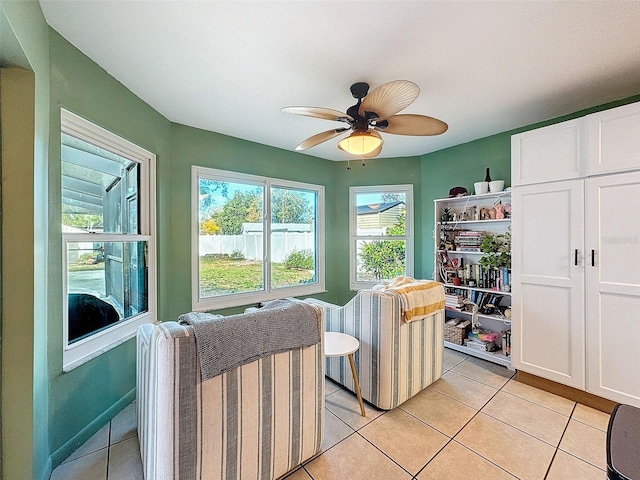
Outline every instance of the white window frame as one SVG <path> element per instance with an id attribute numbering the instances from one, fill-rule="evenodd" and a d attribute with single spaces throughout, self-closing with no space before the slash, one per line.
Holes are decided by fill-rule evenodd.
<path id="1" fill-rule="evenodd" d="M 61 108 L 61 132 L 98 146 L 136 162 L 140 165 L 140 188 L 138 193 L 140 218 L 139 226 L 141 234 L 121 233 L 94 233 L 88 234 L 62 233 L 63 297 L 63 371 L 67 372 L 134 337 L 138 326 L 147 323 L 156 321 L 156 293 L 157 289 L 156 268 L 156 188 L 156 155 L 98 126 L 79 116 Z M 68 341 L 68 274 L 67 263 L 68 244 L 75 242 L 86 242 L 90 235 L 90 242 L 136 242 L 147 241 L 148 253 L 146 262 L 148 270 L 148 300 L 147 311 L 137 315 L 71 344 Z"/>
<path id="2" fill-rule="evenodd" d="M 192 310 L 197 311 L 204 311 L 252 304 L 279 298 L 316 294 L 325 292 L 325 237 L 324 186 L 304 183 L 196 166 L 192 166 Z M 256 292 L 249 292 L 200 298 L 199 252 L 199 189 L 200 179 L 205 179 L 235 183 L 253 184 L 264 188 L 263 211 L 263 257 L 264 290 Z M 313 284 L 292 286 L 288 287 L 271 288 L 271 252 L 270 191 L 272 187 L 281 187 L 314 191 L 317 195 L 316 216 L 315 220 L 316 234 L 316 258 L 317 282 Z"/>
<path id="3" fill-rule="evenodd" d="M 378 282 L 365 282 L 357 280 L 357 243 L 361 240 L 405 240 L 406 244 L 405 260 L 406 264 L 406 276 L 413 276 L 414 268 L 414 219 L 413 184 L 404 184 L 400 185 L 364 186 L 349 187 L 349 219 L 350 247 L 349 251 L 350 261 L 350 289 L 354 291 L 362 289 L 370 288 Z M 360 194 L 383 194 L 385 193 L 405 193 L 405 198 L 406 220 L 404 236 L 370 236 L 361 236 L 357 235 L 357 212 L 356 197 Z"/>

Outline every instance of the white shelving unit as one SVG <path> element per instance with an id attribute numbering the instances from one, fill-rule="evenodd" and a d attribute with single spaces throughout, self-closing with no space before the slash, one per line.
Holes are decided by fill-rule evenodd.
<path id="1" fill-rule="evenodd" d="M 481 293 L 501 295 L 499 305 L 503 307 L 511 307 L 511 293 L 501 285 L 499 280 L 491 283 L 491 286 L 479 286 L 474 276 L 480 270 L 479 263 L 485 252 L 468 250 L 479 246 L 459 246 L 450 237 L 456 237 L 461 232 L 477 232 L 465 234 L 474 237 L 476 243 L 487 234 L 498 235 L 506 233 L 511 225 L 510 211 L 511 201 L 511 192 L 500 192 L 480 195 L 438 199 L 434 200 L 435 216 L 434 245 L 434 279 L 443 283 L 447 292 L 457 291 L 466 296 L 477 295 Z M 501 349 L 494 352 L 485 351 L 445 341 L 446 347 L 511 368 L 511 357 L 503 352 L 502 338 L 501 334 L 495 342 Z M 501 314 L 484 314 L 479 311 L 477 319 L 482 329 L 500 333 L 510 329 L 511 320 Z M 458 274 L 461 285 L 454 285 L 450 270 L 441 269 L 443 255 L 458 267 L 458 272 L 466 272 L 471 274 Z M 447 319 L 454 318 L 471 319 L 471 312 L 447 309 L 446 314 Z M 495 206 L 501 204 L 505 218 L 496 218 Z"/>

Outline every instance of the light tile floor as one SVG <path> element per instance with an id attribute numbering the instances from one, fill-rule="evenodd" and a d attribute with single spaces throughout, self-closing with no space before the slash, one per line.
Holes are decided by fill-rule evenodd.
<path id="1" fill-rule="evenodd" d="M 358 480 L 445 479 L 499 480 L 504 479 L 539 480 L 582 479 L 604 480 L 606 476 L 606 432 L 609 415 L 560 397 L 515 381 L 512 371 L 445 348 L 445 372 L 442 378 L 396 409 L 387 412 L 365 405 L 366 417 L 361 417 L 356 397 L 331 381 L 326 380 L 326 409 L 323 453 L 288 476 L 286 480 Z M 143 480 L 135 420 L 135 407 L 131 404 L 53 471 L 51 480 Z"/>

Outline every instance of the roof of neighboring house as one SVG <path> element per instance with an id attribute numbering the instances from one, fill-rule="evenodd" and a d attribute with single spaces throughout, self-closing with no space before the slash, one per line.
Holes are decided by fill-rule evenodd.
<path id="1" fill-rule="evenodd" d="M 364 215 L 369 214 L 380 213 L 390 209 L 396 206 L 405 203 L 402 201 L 396 201 L 392 202 L 382 203 L 359 206 L 357 208 L 357 215 Z"/>

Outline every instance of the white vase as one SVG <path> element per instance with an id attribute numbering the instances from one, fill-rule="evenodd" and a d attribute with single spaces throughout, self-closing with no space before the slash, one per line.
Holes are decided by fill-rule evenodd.
<path id="1" fill-rule="evenodd" d="M 500 192 L 504 189 L 504 180 L 497 180 L 489 182 L 489 191 L 493 193 Z"/>
<path id="2" fill-rule="evenodd" d="M 474 184 L 475 194 L 477 195 L 484 194 L 488 193 L 489 189 L 489 182 L 483 182 L 475 182 Z"/>

